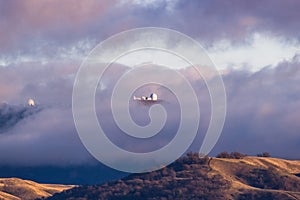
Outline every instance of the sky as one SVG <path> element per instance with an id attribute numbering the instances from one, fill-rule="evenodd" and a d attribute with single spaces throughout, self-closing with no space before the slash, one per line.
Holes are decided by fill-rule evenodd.
<path id="1" fill-rule="evenodd" d="M 277 157 L 300 159 L 300 38 L 300 2 L 296 0 L 277 0 L 249 1 L 230 0 L 226 1 L 216 0 L 145 0 L 123 0 L 117 1 L 107 0 L 99 1 L 95 0 L 79 1 L 72 0 L 60 1 L 41 1 L 29 0 L 27 1 L 0 1 L 0 104 L 0 155 L 1 165 L 18 166 L 35 166 L 52 165 L 57 166 L 84 165 L 96 162 L 80 142 L 76 131 L 72 115 L 72 90 L 76 74 L 83 60 L 98 43 L 119 32 L 134 28 L 149 27 L 162 27 L 180 31 L 199 42 L 216 65 L 223 78 L 227 96 L 227 116 L 222 134 L 211 154 L 215 155 L 221 151 L 238 151 L 252 155 L 266 151 Z M 174 97 L 165 90 L 166 99 L 175 102 L 174 105 L 165 104 L 171 111 L 170 117 L 167 121 L 168 126 L 163 129 L 167 136 L 157 142 L 141 143 L 135 146 L 130 143 L 124 144 L 119 130 L 112 121 L 108 100 L 111 94 L 111 89 L 118 78 L 127 68 L 121 62 L 106 73 L 103 82 L 106 83 L 98 88 L 96 98 L 102 103 L 97 108 L 99 113 L 108 113 L 99 117 L 107 130 L 112 132 L 111 139 L 129 149 L 137 151 L 143 151 L 159 147 L 167 143 L 178 125 L 178 114 Z M 198 141 L 192 144 L 191 149 L 196 151 L 203 136 L 203 130 L 207 129 L 210 112 L 207 91 L 203 81 L 195 78 L 192 70 L 186 66 L 181 70 L 189 79 L 200 99 L 199 105 L 203 107 Z M 33 98 L 40 107 L 36 110 L 26 106 L 28 98 Z M 148 116 L 136 117 L 137 123 L 146 125 Z M 147 107 L 135 106 L 132 111 L 134 116 L 141 115 L 135 109 L 147 110 Z M 142 89 L 136 93 L 144 94 Z M 174 61 L 174 66 L 178 63 Z"/>

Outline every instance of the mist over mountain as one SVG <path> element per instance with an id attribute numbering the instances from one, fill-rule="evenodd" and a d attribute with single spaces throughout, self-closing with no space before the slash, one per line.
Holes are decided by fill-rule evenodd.
<path id="1" fill-rule="evenodd" d="M 26 65 L 12 74 L 9 68 L 0 69 L 0 81 L 6 84 L 17 76 L 24 74 L 24 80 L 15 83 L 15 88 L 23 85 L 23 89 L 14 96 L 11 96 L 13 102 L 19 101 L 24 96 L 33 96 L 46 108 L 41 110 L 35 107 L 13 106 L 13 104 L 1 104 L 1 132 L 0 149 L 1 169 L 0 173 L 4 177 L 14 176 L 37 181 L 45 181 L 47 176 L 52 183 L 72 183 L 85 184 L 98 183 L 115 178 L 110 168 L 99 163 L 99 173 L 91 167 L 92 172 L 105 174 L 100 180 L 92 176 L 79 178 L 77 181 L 69 175 L 73 170 L 78 174 L 84 174 L 86 170 L 82 170 L 89 166 L 98 166 L 98 161 L 91 156 L 82 144 L 77 134 L 72 116 L 71 103 L 72 85 L 76 68 L 71 66 L 61 74 L 62 66 L 55 66 L 49 71 L 39 71 L 39 78 L 34 79 L 36 69 Z M 299 56 L 297 56 L 291 61 L 284 61 L 274 68 L 268 67 L 255 73 L 247 70 L 228 70 L 222 74 L 226 89 L 228 102 L 227 107 L 227 116 L 222 134 L 211 155 L 215 155 L 219 152 L 226 150 L 231 151 L 241 151 L 253 156 L 258 152 L 268 151 L 276 157 L 295 159 L 299 158 L 299 124 L 295 123 L 299 118 L 300 99 L 298 83 L 300 79 Z M 118 78 L 129 68 L 120 65 L 116 65 L 106 72 L 96 91 L 96 106 L 99 122 L 107 132 L 110 139 L 118 145 L 131 151 L 142 152 L 159 148 L 168 143 L 175 133 L 179 117 L 178 104 L 173 95 L 163 88 L 158 91 L 159 96 L 165 99 L 163 103 L 169 112 L 167 124 L 158 137 L 153 137 L 150 142 L 131 138 L 127 141 L 128 137 L 117 127 L 112 118 L 110 107 L 110 98 L 113 87 Z M 199 98 L 201 113 L 200 127 L 195 142 L 191 145 L 190 150 L 198 151 L 210 119 L 210 109 L 209 96 L 203 80 L 195 78 L 192 68 L 187 68 L 180 71 L 189 79 Z M 129 106 L 134 121 L 141 125 L 149 124 L 148 107 L 130 102 Z M 149 94 L 153 88 L 161 88 L 152 86 L 143 88 L 137 91 L 137 95 Z M 6 91 L 1 89 L 0 95 L 3 100 Z M 48 176 L 47 173 L 54 174 L 56 170 L 59 176 Z M 288 84 L 290 89 L 285 89 Z M 49 88 L 55 88 L 49 92 Z"/>
<path id="2" fill-rule="evenodd" d="M 129 174 L 122 172 L 109 168 L 101 163 L 99 163 L 95 160 L 93 164 L 83 165 L 56 166 L 55 165 L 39 166 L 10 166 L 8 165 L 4 166 L 0 166 L 0 177 L 6 178 L 15 177 L 22 179 L 28 180 L 32 180 L 40 183 L 63 184 L 68 184 L 83 185 L 88 184 L 90 185 L 95 184 L 99 184 L 103 183 L 107 181 L 119 179 L 124 177 Z"/>
<path id="3" fill-rule="evenodd" d="M 0 134 L 5 132 L 12 128 L 20 122 L 25 119 L 41 111 L 43 109 L 40 107 L 31 106 L 17 105 L 10 105 L 6 103 L 1 103 L 0 106 Z"/>

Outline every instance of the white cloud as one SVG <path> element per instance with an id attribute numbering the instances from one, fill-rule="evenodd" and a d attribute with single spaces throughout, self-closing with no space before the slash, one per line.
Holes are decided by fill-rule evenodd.
<path id="1" fill-rule="evenodd" d="M 171 13 L 172 12 L 174 11 L 174 8 L 178 1 L 179 0 L 122 0 L 119 5 L 129 4 L 140 7 L 145 8 L 150 8 L 155 9 L 159 7 L 164 6 L 167 11 Z"/>
<path id="2" fill-rule="evenodd" d="M 162 50 L 157 50 L 145 49 L 147 50 L 135 51 L 134 51 L 129 54 L 127 54 L 116 61 L 117 62 L 121 64 L 123 64 L 130 67 L 139 66 L 145 64 L 149 64 L 149 63 L 157 65 L 171 67 L 176 69 L 186 67 L 190 65 L 191 64 L 187 62 L 181 58 L 175 55 Z"/>
<path id="3" fill-rule="evenodd" d="M 247 68 L 252 71 L 257 71 L 261 69 L 266 66 L 276 66 L 280 62 L 284 60 L 291 60 L 300 49 L 300 45 L 295 41 L 287 41 L 280 37 L 273 37 L 263 34 L 255 33 L 252 38 L 245 43 L 241 45 L 233 45 L 229 40 L 224 40 L 217 42 L 211 47 L 208 50 L 209 55 L 216 64 L 220 70 L 231 68 L 239 69 L 240 68 Z"/>
<path id="4" fill-rule="evenodd" d="M 40 42 L 39 46 L 33 46 L 31 51 L 25 52 L 16 52 L 15 54 L 7 55 L 0 55 L 0 67 L 5 67 L 11 65 L 15 65 L 34 62 L 38 63 L 45 64 L 53 63 L 59 61 L 66 62 L 75 61 L 82 62 L 88 54 L 96 45 L 96 41 L 87 38 L 78 41 L 70 45 L 62 46 L 58 46 L 50 42 L 44 41 Z"/>

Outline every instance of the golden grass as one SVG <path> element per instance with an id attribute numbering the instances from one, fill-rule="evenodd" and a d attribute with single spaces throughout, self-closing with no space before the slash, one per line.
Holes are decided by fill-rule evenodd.
<path id="1" fill-rule="evenodd" d="M 287 160 L 275 158 L 253 157 L 249 156 L 242 159 L 235 159 L 217 158 L 213 158 L 210 164 L 213 170 L 212 173 L 218 173 L 223 176 L 226 180 L 230 181 L 232 185 L 232 189 L 236 191 L 243 190 L 261 190 L 274 192 L 279 193 L 284 193 L 290 196 L 296 197 L 300 197 L 300 192 L 295 192 L 278 190 L 264 189 L 256 188 L 243 183 L 234 175 L 242 168 L 262 168 L 266 169 L 269 168 L 274 167 L 278 170 L 284 173 L 295 174 L 300 173 L 300 161 Z"/>
<path id="2" fill-rule="evenodd" d="M 21 198 L 13 196 L 13 195 L 3 192 L 0 191 L 0 199 L 3 200 L 1 199 L 6 200 L 6 199 L 9 200 L 21 200 Z"/>
<path id="3" fill-rule="evenodd" d="M 0 178 L 0 199 L 8 200 L 25 199 L 31 199 L 43 197 L 47 197 L 52 195 L 55 193 L 61 192 L 65 190 L 69 189 L 75 186 L 74 185 L 70 185 L 48 184 L 40 184 L 32 181 L 19 179 L 17 178 Z"/>
<path id="4" fill-rule="evenodd" d="M 275 158 L 271 158 L 253 157 L 249 156 L 242 159 L 235 159 L 213 158 L 210 162 L 210 166 L 212 169 L 211 174 L 220 174 L 224 178 L 230 182 L 232 186 L 230 190 L 234 193 L 244 190 L 260 190 L 273 192 L 278 193 L 283 193 L 295 198 L 300 198 L 300 192 L 295 192 L 278 190 L 264 189 L 257 188 L 246 184 L 239 179 L 236 175 L 241 169 L 252 170 L 250 169 L 257 168 L 267 169 L 270 168 L 276 168 L 279 173 L 286 174 L 296 174 L 300 173 L 300 161 L 286 160 Z M 15 200 L 20 199 L 24 200 L 50 196 L 54 194 L 74 187 L 74 185 L 45 184 L 41 184 L 28 180 L 24 180 L 16 178 L 0 178 L 0 200 Z"/>

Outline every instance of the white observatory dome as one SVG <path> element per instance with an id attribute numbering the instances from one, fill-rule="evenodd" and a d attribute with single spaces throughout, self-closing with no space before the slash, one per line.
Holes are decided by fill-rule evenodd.
<path id="1" fill-rule="evenodd" d="M 157 101 L 158 99 L 158 95 L 156 93 L 152 93 L 151 95 L 150 93 L 150 97 L 153 101 Z"/>
<path id="2" fill-rule="evenodd" d="M 31 106 L 35 106 L 35 103 L 33 99 L 29 99 L 28 101 L 28 105 Z"/>

